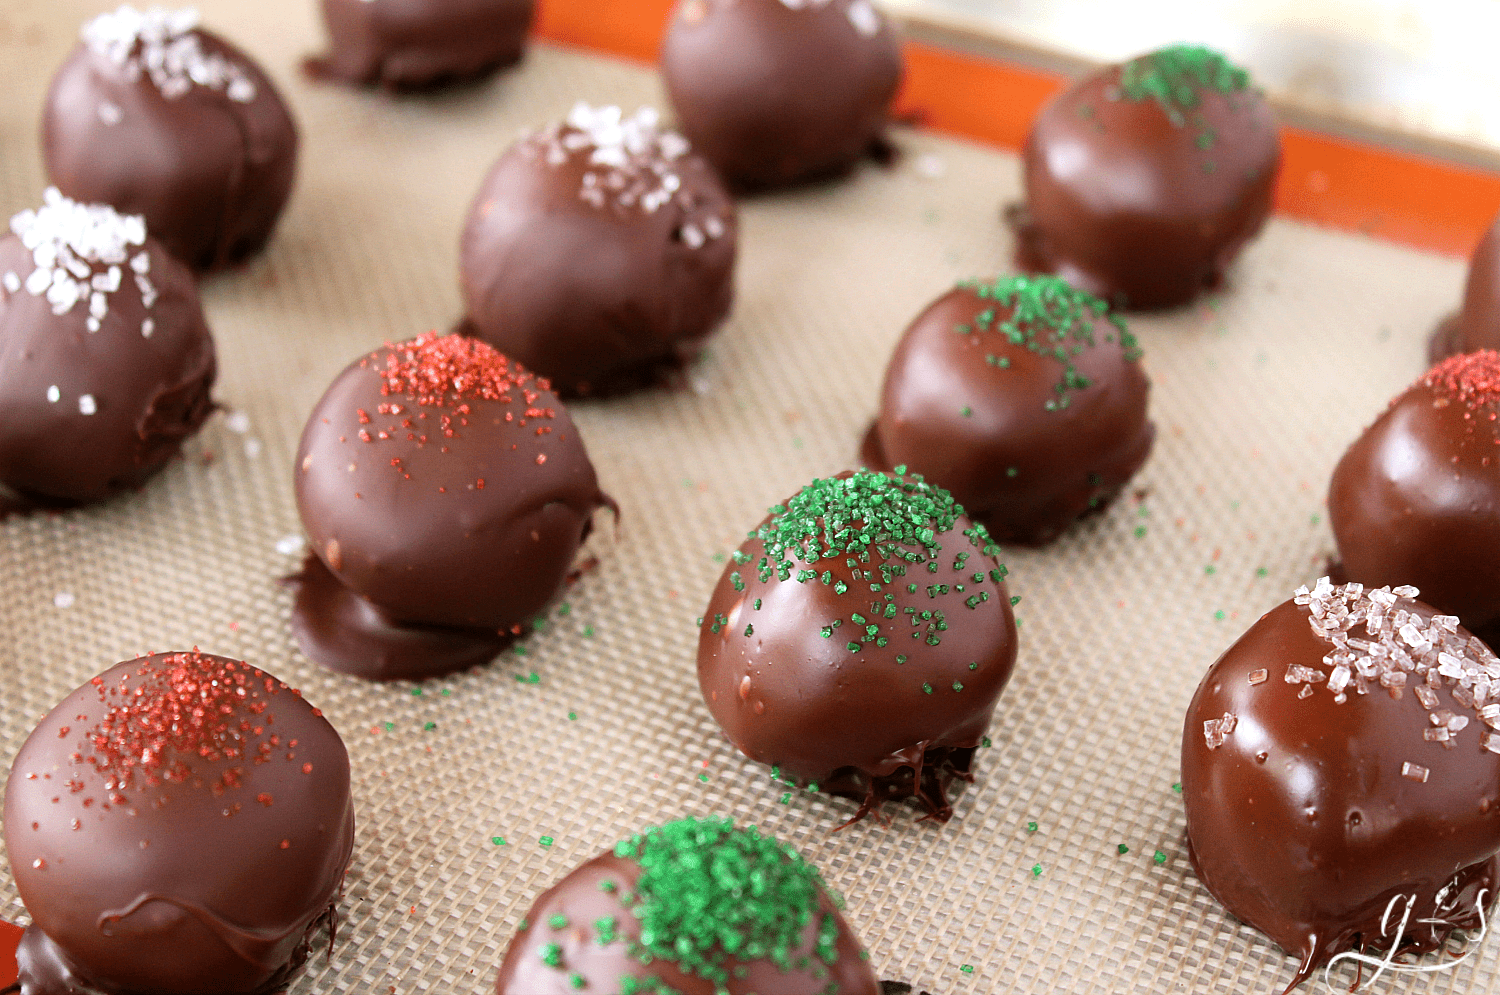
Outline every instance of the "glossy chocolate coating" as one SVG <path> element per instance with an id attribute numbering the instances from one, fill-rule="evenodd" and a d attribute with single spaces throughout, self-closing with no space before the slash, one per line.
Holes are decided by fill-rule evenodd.
<path id="1" fill-rule="evenodd" d="M 550 379 L 562 397 L 612 394 L 646 386 L 697 357 L 709 333 L 728 315 L 732 302 L 738 227 L 734 205 L 714 171 L 677 136 L 655 130 L 653 112 L 627 120 L 645 148 L 639 155 L 613 141 L 607 118 L 615 109 L 578 106 L 564 123 L 525 138 L 503 155 L 483 182 L 470 211 L 461 240 L 460 275 L 467 316 L 466 330 Z M 600 151 L 590 136 L 600 136 L 625 162 L 623 169 L 595 160 Z"/>
<path id="2" fill-rule="evenodd" d="M 1410 584 L 1422 589 L 1423 599 L 1442 611 L 1458 615 L 1468 628 L 1490 638 L 1500 623 L 1500 433 L 1496 420 L 1500 403 L 1500 354 L 1491 351 L 1456 357 L 1435 368 L 1397 398 L 1346 452 L 1333 473 L 1327 504 L 1345 578 L 1371 585 Z M 1483 393 L 1454 391 L 1445 372 L 1467 370 L 1492 386 Z"/>
<path id="3" fill-rule="evenodd" d="M 1202 883 L 1231 914 L 1260 930 L 1301 963 L 1288 992 L 1337 953 L 1361 947 L 1378 956 L 1388 951 L 1409 899 L 1416 896 L 1401 948 L 1419 952 L 1437 948 L 1451 929 L 1477 927 L 1476 901 L 1481 888 L 1494 901 L 1500 836 L 1500 756 L 1482 746 L 1489 734 L 1478 717 L 1454 698 L 1452 687 L 1435 687 L 1436 706 L 1464 716 L 1468 726 L 1456 734 L 1454 750 L 1424 738 L 1436 725 L 1414 691 L 1420 679 L 1413 675 L 1399 697 L 1372 681 L 1366 695 L 1349 686 L 1342 704 L 1327 686 L 1286 682 L 1289 666 L 1303 666 L 1331 675 L 1325 656 L 1335 648 L 1309 625 L 1309 608 L 1288 601 L 1265 615 L 1210 668 L 1187 710 L 1182 743 L 1182 782 L 1191 857 Z M 1227 712 L 1238 724 L 1211 749 L 1204 722 L 1218 722 Z M 1428 606 L 1403 597 L 1395 605 L 1426 620 L 1435 614 Z M 1381 920 L 1398 895 L 1388 932 L 1382 933 Z M 1361 623 L 1348 634 L 1356 639 L 1369 635 Z"/>
<path id="4" fill-rule="evenodd" d="M 681 970 L 678 965 L 659 957 L 644 967 L 632 953 L 632 944 L 638 944 L 642 926 L 619 896 L 635 889 L 642 868 L 634 861 L 605 852 L 578 867 L 537 899 L 526 916 L 527 927 L 518 932 L 507 950 L 495 987 L 496 995 L 574 995 L 576 991 L 620 992 L 622 978 L 655 979 L 682 995 L 715 995 L 714 983 Z M 813 954 L 819 918 L 832 914 L 837 922 L 837 961 L 822 975 L 809 968 L 784 971 L 766 959 L 730 960 L 730 966 L 745 969 L 744 977 L 730 977 L 725 989 L 732 995 L 798 995 L 829 990 L 830 983 L 836 983 L 838 995 L 878 995 L 881 989 L 866 961 L 861 959 L 861 947 L 838 909 L 823 892 L 801 943 L 791 954 L 793 962 Z M 595 925 L 603 917 L 616 918 L 618 939 L 601 945 Z M 552 967 L 542 958 L 548 943 L 560 946 L 560 967 Z M 569 925 L 557 929 L 548 922 L 556 915 L 565 916 Z M 570 979 L 580 974 L 586 983 L 580 989 Z M 608 882 L 613 890 L 600 888 Z"/>
<path id="5" fill-rule="evenodd" d="M 663 42 L 659 64 L 682 131 L 731 184 L 746 189 L 777 187 L 843 173 L 880 142 L 903 74 L 899 37 L 889 20 L 865 0 L 679 0 Z"/>
<path id="6" fill-rule="evenodd" d="M 1204 87 L 1195 110 L 1170 112 L 1154 98 L 1131 100 L 1121 96 L 1121 66 L 1110 66 L 1092 74 L 1050 101 L 1037 116 L 1023 151 L 1026 215 L 1018 235 L 1018 262 L 1026 269 L 1054 272 L 1072 284 L 1117 304 L 1136 309 L 1164 308 L 1183 304 L 1222 281 L 1225 271 L 1246 244 L 1260 231 L 1270 212 L 1281 150 L 1272 113 L 1259 92 L 1250 88 L 1228 93 Z"/>
<path id="7" fill-rule="evenodd" d="M 1008 590 L 988 573 L 1003 568 L 993 554 L 980 553 L 962 533 L 974 526 L 961 514 L 951 530 L 942 534 L 936 573 L 919 566 L 873 593 L 883 565 L 906 566 L 899 558 L 874 551 L 853 571 L 843 555 L 804 565 L 815 573 L 806 580 L 758 577 L 757 565 L 766 549 L 763 538 L 749 538 L 726 568 L 710 598 L 698 641 L 698 678 L 710 712 L 732 742 L 748 758 L 780 768 L 782 774 L 864 802 L 857 819 L 883 799 L 913 795 L 940 821 L 952 815 L 944 791 L 951 776 L 967 777 L 969 761 L 989 727 L 995 705 L 1010 676 L 1017 654 L 1017 636 Z M 906 610 L 943 612 L 947 628 L 940 632 L 914 626 Z M 860 630 L 878 626 L 883 646 Z M 950 585 L 947 593 L 929 594 L 930 585 Z M 824 570 L 847 589 L 819 579 Z M 968 608 L 967 599 L 986 599 Z M 958 553 L 969 554 L 960 568 Z"/>
<path id="8" fill-rule="evenodd" d="M 119 664 L 68 696 L 40 722 L 15 760 L 6 789 L 4 838 L 18 890 L 33 920 L 19 948 L 24 995 L 266 995 L 283 987 L 322 930 L 331 928 L 353 842 L 349 761 L 334 728 L 294 691 L 249 665 L 197 653 L 158 655 Z M 205 703 L 211 706 L 207 719 L 191 711 Z M 177 723 L 171 734 L 160 731 L 174 715 Z M 148 689 L 144 698 L 126 697 L 136 688 Z"/>
<path id="9" fill-rule="evenodd" d="M 315 75 L 357 85 L 379 85 L 393 89 L 416 89 L 477 77 L 520 60 L 534 11 L 534 0 L 322 0 L 323 18 L 332 42 L 330 54 L 310 61 L 308 67 Z"/>
<path id="10" fill-rule="evenodd" d="M 23 285 L 36 266 L 32 255 L 14 234 L 0 240 L 0 279 L 13 272 L 22 286 L 12 292 L 0 281 L 0 483 L 33 498 L 71 503 L 97 501 L 140 485 L 177 454 L 183 441 L 197 431 L 214 407 L 209 393 L 216 377 L 215 352 L 192 274 L 150 237 L 142 248 L 149 258 L 149 279 L 156 295 L 150 308 L 128 275 L 119 290 L 109 295 L 109 310 L 95 333 L 88 330 L 90 308 L 85 300 L 58 315 L 45 296 L 32 295 Z M 104 276 L 111 267 L 94 262 L 90 273 Z M 145 321 L 152 321 L 152 335 L 141 334 Z"/>
<path id="11" fill-rule="evenodd" d="M 611 502 L 601 492 L 577 428 L 549 388 L 480 341 L 428 335 L 396 346 L 387 346 L 353 363 L 335 380 L 309 417 L 298 449 L 295 478 L 298 507 L 313 550 L 336 579 L 364 601 L 380 625 L 469 628 L 483 641 L 524 629 L 555 594 L 573 565 L 596 510 Z M 406 388 L 388 387 L 390 364 L 405 363 L 408 385 L 434 363 L 443 386 L 435 403 L 424 403 Z M 486 398 L 474 386 L 493 373 L 505 389 Z M 371 677 L 399 676 L 374 659 L 358 672 Z M 338 669 L 352 669 L 326 656 L 304 641 L 308 654 Z M 468 381 L 461 395 L 452 389 L 454 377 Z"/>
<path id="12" fill-rule="evenodd" d="M 265 245 L 288 199 L 294 180 L 297 134 L 289 111 L 268 77 L 245 54 L 209 31 L 195 31 L 204 54 L 228 59 L 254 91 L 251 100 L 232 99 L 229 87 L 190 85 L 181 94 L 168 98 L 147 72 L 136 75 L 86 43 L 79 43 L 53 79 L 43 114 L 43 152 L 49 180 L 66 195 L 80 201 L 108 203 L 123 213 L 144 215 L 151 233 L 173 254 L 199 271 L 239 262 Z"/>
<path id="13" fill-rule="evenodd" d="M 1433 362 L 1457 353 L 1500 349 L 1500 216 L 1496 216 L 1470 258 L 1461 312 L 1455 317 L 1443 323 L 1433 338 L 1430 351 Z"/>
<path id="14" fill-rule="evenodd" d="M 1094 343 L 1065 361 L 1012 340 L 996 326 L 1012 318 L 1015 309 L 980 296 L 974 286 L 959 286 L 934 302 L 908 327 L 887 368 L 878 416 L 861 453 L 870 466 L 886 470 L 902 465 L 950 491 L 973 519 L 983 522 L 998 542 L 1037 545 L 1055 540 L 1076 518 L 1106 506 L 1142 466 L 1151 451 L 1156 428 L 1147 418 L 1149 385 L 1132 338 L 1102 318 L 1084 317 Z M 1058 392 L 1070 364 L 1090 386 Z M 994 322 L 983 328 L 977 319 L 984 312 L 993 312 Z"/>

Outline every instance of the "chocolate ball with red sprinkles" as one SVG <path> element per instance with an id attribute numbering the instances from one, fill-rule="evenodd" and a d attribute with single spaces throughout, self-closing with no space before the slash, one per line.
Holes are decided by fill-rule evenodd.
<path id="1" fill-rule="evenodd" d="M 1424 591 L 1424 599 L 1440 610 L 1457 615 L 1467 627 L 1490 640 L 1500 634 L 1500 352 L 1486 350 L 1453 356 L 1432 368 L 1391 404 L 1346 452 L 1333 473 L 1328 498 L 1329 515 L 1345 578 L 1370 585 L 1410 584 Z"/>
<path id="2" fill-rule="evenodd" d="M 613 394 L 651 385 L 697 357 L 707 337 L 730 312 L 737 245 L 736 210 L 717 175 L 679 134 L 659 128 L 656 111 L 646 107 L 627 117 L 618 107 L 594 108 L 580 102 L 563 121 L 525 137 L 498 160 L 473 201 L 460 244 L 460 281 L 467 317 L 464 329 L 550 379 L 563 397 Z"/>
<path id="3" fill-rule="evenodd" d="M 903 73 L 900 38 L 891 21 L 868 0 L 680 0 L 671 17 L 661 50 L 662 76 L 684 134 L 733 186 L 745 189 L 773 188 L 838 175 L 851 169 L 865 154 L 886 154 L 884 134 Z"/>
<path id="4" fill-rule="evenodd" d="M 1266 934 L 1298 963 L 1287 994 L 1328 962 L 1362 955 L 1364 965 L 1442 949 L 1452 931 L 1480 928 L 1495 899 L 1500 869 L 1500 660 L 1451 615 L 1439 614 L 1410 586 L 1334 585 L 1325 577 L 1262 617 L 1209 669 L 1187 709 L 1181 744 L 1181 785 L 1190 858 L 1200 880 L 1231 915 Z M 1407 970 L 1429 972 L 1459 963 L 1445 955 Z"/>
<path id="5" fill-rule="evenodd" d="M 524 632 L 569 575 L 598 508 L 614 505 L 601 491 L 579 432 L 546 381 L 475 338 L 431 333 L 375 351 L 351 364 L 323 395 L 305 426 L 296 459 L 294 487 L 313 553 L 299 578 L 292 625 L 306 655 L 334 669 L 376 679 L 422 678 L 487 661 L 510 639 Z"/>
<path id="6" fill-rule="evenodd" d="M 176 256 L 197 270 L 218 268 L 244 259 L 265 245 L 290 195 L 295 171 L 297 132 L 286 105 L 265 73 L 245 54 L 215 34 L 200 28 L 197 10 L 153 7 L 143 12 L 127 5 L 85 23 L 79 44 L 53 78 L 43 113 L 43 151 L 48 177 L 64 194 L 82 201 L 108 203 L 123 212 L 143 215 L 152 232 Z"/>
<path id="7" fill-rule="evenodd" d="M 191 272 L 151 237 L 141 216 L 122 216 L 107 206 L 78 204 L 49 188 L 39 209 L 23 211 L 11 220 L 12 235 L 0 240 L 0 483 L 33 500 L 73 503 L 95 501 L 138 486 L 163 467 L 214 410 L 210 392 L 216 376 L 215 350 Z"/>
<path id="8" fill-rule="evenodd" d="M 616 992 L 628 995 L 800 995 L 835 992 L 839 995 L 878 995 L 881 989 L 858 942 L 840 912 L 842 901 L 829 893 L 818 874 L 794 849 L 752 828 L 736 828 L 728 818 L 684 818 L 637 834 L 577 868 L 535 901 L 507 951 L 495 986 L 496 995 L 573 995 L 577 992 Z"/>
<path id="9" fill-rule="evenodd" d="M 356 85 L 376 85 L 402 90 L 425 88 L 474 78 L 513 64 L 522 58 L 536 0 L 322 0 L 321 8 L 332 46 L 328 55 L 308 60 L 306 67 L 313 76 Z"/>
<path id="10" fill-rule="evenodd" d="M 26 995 L 208 995 L 264 995 L 281 990 L 309 956 L 313 942 L 332 936 L 354 832 L 348 755 L 338 733 L 298 692 L 249 664 L 193 651 L 154 655 L 118 664 L 71 693 L 33 731 L 13 763 L 5 793 L 5 846 L 18 891 L 32 920 L 18 948 L 21 989 Z"/>
<path id="11" fill-rule="evenodd" d="M 866 437 L 861 457 L 870 465 L 884 470 L 901 463 L 947 489 L 1000 542 L 1039 545 L 1056 540 L 1076 519 L 1105 507 L 1143 465 L 1151 450 L 1156 430 L 1148 418 L 1149 381 L 1140 363 L 1141 351 L 1134 336 L 1103 300 L 1074 288 L 1058 277 L 1038 274 L 963 283 L 934 302 L 906 330 L 887 367 L 878 417 Z"/>
<path id="12" fill-rule="evenodd" d="M 699 686 L 712 715 L 740 752 L 772 767 L 776 775 L 861 801 L 856 821 L 888 798 L 915 797 L 936 820 L 952 816 L 947 790 L 953 779 L 966 779 L 1017 656 L 1017 632 L 998 548 L 947 492 L 897 468 L 895 476 L 865 470 L 813 481 L 784 504 L 775 506 L 728 562 L 701 621 L 698 655 Z"/>

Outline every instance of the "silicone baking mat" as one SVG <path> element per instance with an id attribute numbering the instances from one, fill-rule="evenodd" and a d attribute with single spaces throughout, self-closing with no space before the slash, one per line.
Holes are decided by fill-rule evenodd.
<path id="1" fill-rule="evenodd" d="M 955 140 L 901 130 L 895 167 L 868 166 L 847 182 L 744 203 L 737 308 L 683 389 L 574 406 L 603 484 L 624 509 L 617 536 L 600 543 L 601 564 L 550 608 L 547 626 L 488 667 L 423 684 L 371 685 L 324 672 L 298 654 L 289 634 L 290 593 L 277 580 L 298 567 L 300 530 L 289 479 L 300 424 L 335 373 L 367 349 L 456 319 L 456 238 L 469 199 L 490 162 L 523 130 L 562 116 L 576 99 L 633 106 L 664 99 L 651 70 L 539 44 L 518 70 L 476 87 L 402 99 L 308 84 L 296 66 L 323 43 L 312 2 L 203 2 L 205 22 L 259 57 L 292 104 L 304 137 L 298 189 L 270 250 L 241 270 L 208 279 L 203 294 L 222 360 L 218 398 L 226 408 L 146 490 L 91 510 L 11 518 L 0 525 L 0 754 L 7 764 L 39 716 L 99 669 L 145 651 L 193 646 L 249 660 L 301 687 L 343 733 L 353 760 L 359 829 L 337 949 L 293 986 L 292 995 L 486 993 L 515 926 L 535 896 L 577 863 L 646 824 L 714 811 L 763 826 L 802 849 L 839 891 L 879 973 L 937 994 L 1279 992 L 1295 964 L 1254 931 L 1227 918 L 1197 881 L 1186 859 L 1176 763 L 1183 710 L 1206 667 L 1259 615 L 1317 576 L 1331 548 L 1322 495 L 1339 454 L 1394 393 L 1423 371 L 1424 336 L 1460 295 L 1461 262 L 1277 219 L 1247 252 L 1226 290 L 1182 312 L 1133 320 L 1152 380 L 1157 450 L 1124 499 L 1043 551 L 1007 551 L 1021 628 L 1021 656 L 970 785 L 947 826 L 919 823 L 910 807 L 834 832 L 854 804 L 781 787 L 730 747 L 706 713 L 695 682 L 696 621 L 727 554 L 772 503 L 852 463 L 890 350 L 910 316 L 957 280 L 1005 270 L 1012 244 L 999 210 L 1020 192 L 1015 157 Z M 39 203 L 43 186 L 36 127 L 46 82 L 97 5 L 65 0 L 3 0 L 0 24 L 0 215 Z M 1500 944 L 1446 976 L 1381 979 L 1386 992 L 1483 992 L 1500 980 Z M 8 874 L 0 874 L 0 916 L 26 921 Z"/>

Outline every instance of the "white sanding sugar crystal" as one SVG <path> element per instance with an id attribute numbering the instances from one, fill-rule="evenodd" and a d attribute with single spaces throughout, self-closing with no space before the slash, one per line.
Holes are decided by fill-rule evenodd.
<path id="1" fill-rule="evenodd" d="M 575 157 L 586 157 L 586 167 L 580 183 L 579 198 L 595 208 L 654 214 L 673 202 L 702 216 L 681 225 L 677 236 L 693 250 L 726 234 L 725 218 L 693 205 L 684 197 L 682 177 L 677 169 L 680 161 L 691 149 L 689 142 L 678 133 L 661 129 L 659 112 L 646 106 L 627 117 L 619 106 L 594 107 L 579 101 L 563 122 L 529 136 L 523 147 L 552 165 L 560 167 Z"/>
<path id="2" fill-rule="evenodd" d="M 46 189 L 42 208 L 23 211 L 12 218 L 10 228 L 31 253 L 35 268 L 22 284 L 15 272 L 3 274 L 4 285 L 16 293 L 23 286 L 31 295 L 46 298 L 54 314 L 63 315 L 82 302 L 88 307 L 87 328 L 97 332 L 108 313 L 108 299 L 124 285 L 124 267 L 129 264 L 148 310 L 157 295 L 147 276 L 150 264 L 148 252 L 135 250 L 145 245 L 146 229 L 142 216 L 122 215 L 105 205 L 84 205 L 65 197 L 55 188 Z"/>
<path id="3" fill-rule="evenodd" d="M 194 85 L 223 91 L 231 101 L 246 103 L 255 100 L 256 88 L 243 68 L 219 53 L 205 52 L 197 29 L 200 21 L 198 10 L 191 8 L 172 10 L 154 6 L 143 12 L 124 4 L 112 13 L 101 14 L 82 26 L 81 37 L 91 50 L 121 67 L 130 79 L 138 78 L 144 72 L 167 99 L 175 99 L 189 92 Z"/>
<path id="4" fill-rule="evenodd" d="M 1304 586 L 1295 593 L 1294 602 L 1307 608 L 1310 627 L 1333 648 L 1323 658 L 1330 674 L 1297 664 L 1288 665 L 1285 682 L 1305 684 L 1303 698 L 1313 684 L 1323 684 L 1339 703 L 1347 702 L 1349 690 L 1360 696 L 1380 689 L 1399 697 L 1409 682 L 1420 705 L 1429 713 L 1430 728 L 1424 733 L 1424 740 L 1452 749 L 1459 735 L 1471 725 L 1471 717 L 1443 708 L 1438 689 L 1446 689 L 1452 700 L 1488 726 L 1500 721 L 1500 709 L 1490 700 L 1500 695 L 1500 659 L 1479 638 L 1458 634 L 1458 618 L 1448 615 L 1425 616 L 1400 605 L 1401 599 L 1414 599 L 1420 592 L 1412 586 L 1366 590 L 1359 584 L 1335 585 L 1325 576 L 1310 590 Z M 1429 768 L 1408 763 L 1402 775 L 1425 783 Z"/>
<path id="5" fill-rule="evenodd" d="M 847 11 L 848 18 L 858 32 L 865 37 L 874 37 L 880 33 L 882 23 L 879 15 L 867 0 L 852 0 Z"/>
<path id="6" fill-rule="evenodd" d="M 97 411 L 97 402 L 92 394 L 84 394 L 79 397 L 79 402 L 78 402 L 80 413 L 86 416 L 94 415 Z"/>

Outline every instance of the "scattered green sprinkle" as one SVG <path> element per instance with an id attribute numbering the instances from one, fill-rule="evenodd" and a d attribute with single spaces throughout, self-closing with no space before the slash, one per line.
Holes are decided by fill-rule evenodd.
<path id="1" fill-rule="evenodd" d="M 576 721 L 578 717 L 576 711 L 569 711 L 567 714 L 568 719 L 571 721 Z"/>
<path id="2" fill-rule="evenodd" d="M 1217 620 L 1223 620 L 1227 617 L 1225 611 L 1221 610 L 1217 610 L 1214 614 L 1214 618 Z"/>
<path id="3" fill-rule="evenodd" d="M 568 920 L 566 916 L 562 914 L 553 914 L 548 921 L 550 926 L 554 929 L 562 929 L 568 926 Z"/>
<path id="4" fill-rule="evenodd" d="M 1205 575 L 1211 576 L 1216 573 L 1216 567 L 1211 564 L 1205 566 Z"/>
<path id="5" fill-rule="evenodd" d="M 556 943 L 548 943 L 541 949 L 540 954 L 541 960 L 550 967 L 557 968 L 561 967 L 562 963 L 562 947 Z"/>
<path id="6" fill-rule="evenodd" d="M 586 638 L 592 638 L 595 633 L 595 627 L 591 624 L 583 626 L 582 635 Z"/>
<path id="7" fill-rule="evenodd" d="M 569 975 L 569 983 L 572 988 L 576 989 L 580 989 L 584 988 L 586 984 L 586 980 L 581 974 L 574 972 Z"/>
<path id="8" fill-rule="evenodd" d="M 1181 794 L 1183 789 L 1181 782 L 1177 782 L 1172 785 L 1172 789 L 1176 794 Z"/>
<path id="9" fill-rule="evenodd" d="M 1032 873 L 1034 877 L 1041 877 L 1043 870 L 1042 865 L 1038 863 L 1032 867 Z"/>
<path id="10" fill-rule="evenodd" d="M 961 692 L 963 689 L 963 684 L 955 680 L 952 684 L 952 689 L 956 692 Z"/>
<path id="11" fill-rule="evenodd" d="M 971 417 L 973 413 L 972 407 L 968 406 L 964 406 L 961 410 L 961 415 L 964 417 Z"/>
<path id="12" fill-rule="evenodd" d="M 507 844 L 507 842 L 505 838 L 501 836 L 493 836 L 491 839 L 492 844 L 498 846 L 503 846 Z"/>
<path id="13" fill-rule="evenodd" d="M 981 738 L 981 746 L 985 748 L 989 748 L 993 745 L 991 739 L 987 736 Z"/>
<path id="14" fill-rule="evenodd" d="M 1026 828 L 1028 832 L 1033 833 L 1037 832 L 1039 828 L 1037 821 L 1028 821 Z"/>
<path id="15" fill-rule="evenodd" d="M 702 782 L 708 782 L 710 779 L 708 774 L 704 773 L 700 773 L 697 778 Z"/>
<path id="16" fill-rule="evenodd" d="M 560 617 L 565 617 L 571 614 L 571 603 L 565 602 L 559 606 L 557 613 Z"/>
<path id="17" fill-rule="evenodd" d="M 1153 856 L 1153 860 L 1158 865 L 1164 865 L 1168 857 L 1162 851 L 1156 850 Z"/>
<path id="18" fill-rule="evenodd" d="M 419 687 L 412 689 L 411 694 L 418 697 L 423 694 L 423 689 Z"/>
<path id="19" fill-rule="evenodd" d="M 791 792 L 787 792 L 782 794 L 779 800 L 779 803 L 784 805 L 790 803 L 792 796 Z"/>
<path id="20" fill-rule="evenodd" d="M 549 847 L 553 845 L 555 841 L 553 837 L 544 835 L 539 838 L 539 844 L 544 847 Z"/>
<path id="21" fill-rule="evenodd" d="M 964 964 L 960 966 L 960 971 L 965 974 L 973 974 L 975 970 L 974 966 L 969 964 Z"/>
<path id="22" fill-rule="evenodd" d="M 1268 576 L 1269 572 L 1267 568 L 1263 567 L 1257 568 L 1256 574 L 1257 578 L 1262 578 Z"/>
<path id="23" fill-rule="evenodd" d="M 605 946 L 615 941 L 617 935 L 618 921 L 615 916 L 604 916 L 595 920 L 593 924 L 599 946 Z"/>
<path id="24" fill-rule="evenodd" d="M 1020 472 L 1017 467 L 1012 466 L 1006 469 L 1006 476 L 1009 478 L 1016 478 Z"/>
<path id="25" fill-rule="evenodd" d="M 1316 526 L 1320 524 L 1321 518 L 1319 514 L 1313 513 L 1310 518 L 1310 525 Z"/>
<path id="26" fill-rule="evenodd" d="M 1117 850 L 1118 854 L 1123 855 L 1129 853 L 1129 847 L 1125 844 L 1122 843 L 1117 845 Z"/>
<path id="27" fill-rule="evenodd" d="M 929 695 L 933 693 L 933 688 L 928 682 L 924 682 L 922 686 L 923 692 Z"/>
<path id="28" fill-rule="evenodd" d="M 1147 533 L 1147 527 L 1143 525 L 1135 527 L 1134 533 L 1135 539 L 1143 538 Z"/>
<path id="29" fill-rule="evenodd" d="M 393 731 L 395 727 L 395 723 L 390 721 L 384 722 L 385 731 Z"/>
<path id="30" fill-rule="evenodd" d="M 1130 61 L 1122 67 L 1119 88 L 1123 99 L 1135 102 L 1154 99 L 1176 127 L 1184 127 L 1188 119 L 1186 113 L 1198 108 L 1205 90 L 1227 95 L 1245 90 L 1250 84 L 1249 73 L 1228 61 L 1222 54 L 1202 46 L 1174 45 Z M 1195 140 L 1199 149 L 1212 147 L 1216 136 L 1205 125 Z"/>
<path id="31" fill-rule="evenodd" d="M 513 648 L 515 655 L 524 657 L 529 654 L 529 648 L 524 645 L 518 644 Z"/>
<path id="32" fill-rule="evenodd" d="M 716 552 L 713 556 L 713 561 L 717 563 L 722 563 L 726 561 L 726 555 L 722 552 Z"/>
<path id="33" fill-rule="evenodd" d="M 437 729 L 437 723 L 432 721 L 427 721 L 424 726 L 424 731 L 431 731 Z"/>

